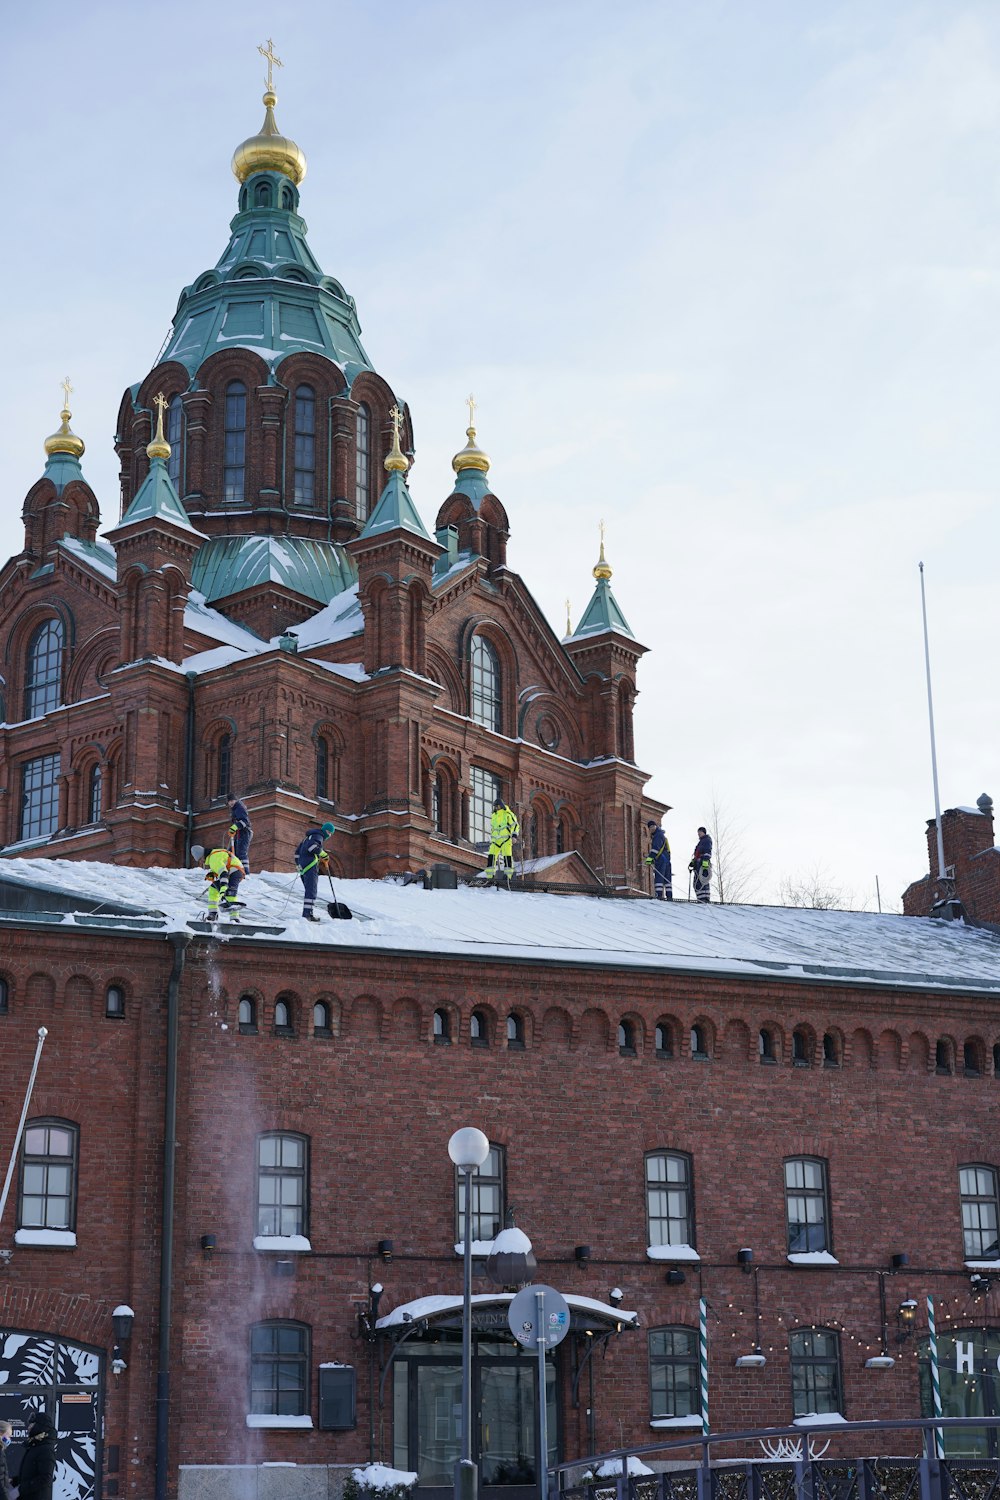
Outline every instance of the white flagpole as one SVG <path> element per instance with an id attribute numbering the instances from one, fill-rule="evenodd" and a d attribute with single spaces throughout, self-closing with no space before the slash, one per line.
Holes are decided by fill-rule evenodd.
<path id="1" fill-rule="evenodd" d="M 33 1063 L 8 1167 L 0 1199 L 0 1225 L 2 1221 L 16 1162 L 43 1046 L 48 1033 L 44 1026 L 38 1028 L 38 1039 Z"/>
<path id="2" fill-rule="evenodd" d="M 932 690 L 924 574 L 924 565 L 922 560 L 919 565 L 923 623 L 929 726 L 938 854 L 939 880 L 943 885 L 946 879 L 937 767 Z M 942 894 L 947 896 L 948 890 L 943 890 Z"/>

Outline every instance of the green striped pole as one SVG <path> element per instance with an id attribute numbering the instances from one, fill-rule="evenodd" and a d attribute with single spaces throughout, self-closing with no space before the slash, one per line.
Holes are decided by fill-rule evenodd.
<path id="1" fill-rule="evenodd" d="M 928 1343 L 933 1405 L 933 1416 L 940 1418 L 942 1414 L 942 1407 L 934 1303 L 933 1297 L 928 1295 L 926 1299 L 929 1337 Z M 935 1457 L 939 1458 L 943 1457 L 943 1430 L 936 1428 L 934 1432 Z"/>
<path id="2" fill-rule="evenodd" d="M 709 1398 L 708 1375 L 707 1318 L 707 1302 L 703 1296 L 699 1302 L 699 1348 L 701 1405 L 703 1434 L 707 1435 L 709 1431 Z"/>

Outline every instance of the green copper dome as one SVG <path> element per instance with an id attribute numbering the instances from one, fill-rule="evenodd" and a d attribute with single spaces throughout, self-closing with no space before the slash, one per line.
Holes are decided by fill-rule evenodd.
<path id="1" fill-rule="evenodd" d="M 343 369 L 349 385 L 360 371 L 373 368 L 360 341 L 360 326 L 354 301 L 334 278 L 325 276 L 307 244 L 307 225 L 298 213 L 299 193 L 293 180 L 280 171 L 256 171 L 240 188 L 240 210 L 231 222 L 231 240 L 214 270 L 205 272 L 182 292 L 168 339 L 158 361 L 177 360 L 193 375 L 209 356 L 229 347 L 253 348 L 270 366 L 272 378 L 279 363 L 292 352 L 311 351 L 331 360 Z"/>

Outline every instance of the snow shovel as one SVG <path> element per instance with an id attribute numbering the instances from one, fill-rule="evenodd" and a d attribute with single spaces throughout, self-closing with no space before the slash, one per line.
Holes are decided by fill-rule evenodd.
<path id="1" fill-rule="evenodd" d="M 337 900 L 332 878 L 327 871 L 332 894 L 334 899 L 327 903 L 327 909 L 331 918 L 336 919 L 352 919 L 353 914 L 347 905 Z"/>

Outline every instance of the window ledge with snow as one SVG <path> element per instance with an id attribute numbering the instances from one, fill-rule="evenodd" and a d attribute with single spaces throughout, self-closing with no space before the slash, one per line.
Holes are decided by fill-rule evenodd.
<path id="1" fill-rule="evenodd" d="M 790 1264 L 808 1266 L 836 1266 L 840 1264 L 837 1260 L 829 1251 L 805 1252 L 789 1253 L 786 1258 Z"/>
<path id="2" fill-rule="evenodd" d="M 263 1236 L 259 1235 L 254 1237 L 253 1248 L 258 1251 L 271 1252 L 311 1252 L 312 1248 L 310 1240 L 306 1237 L 301 1235 L 281 1236 Z"/>
<path id="3" fill-rule="evenodd" d="M 972 1270 L 990 1270 L 995 1271 L 1000 1270 L 1000 1259 L 985 1259 L 977 1260 L 967 1259 L 963 1262 L 966 1268 Z"/>
<path id="4" fill-rule="evenodd" d="M 840 1413 L 834 1412 L 830 1413 L 808 1413 L 793 1419 L 793 1425 L 797 1427 L 805 1427 L 842 1424 L 846 1422 L 846 1418 Z"/>
<path id="5" fill-rule="evenodd" d="M 259 1414 L 246 1414 L 246 1424 L 248 1428 L 261 1429 L 312 1429 L 313 1425 L 312 1417 L 308 1415 L 293 1415 Z"/>
<path id="6" fill-rule="evenodd" d="M 72 1231 L 42 1228 L 16 1230 L 14 1238 L 15 1244 L 25 1246 L 56 1248 L 75 1248 L 77 1244 L 76 1233 Z"/>
<path id="7" fill-rule="evenodd" d="M 471 1257 L 476 1258 L 488 1258 L 494 1246 L 495 1241 L 475 1240 L 471 1241 Z M 464 1241 L 454 1245 L 454 1251 L 457 1256 L 464 1256 Z"/>
<path id="8" fill-rule="evenodd" d="M 700 1430 L 703 1425 L 702 1418 L 695 1414 L 685 1416 L 652 1419 L 649 1424 L 651 1428 L 657 1429 L 678 1428 L 696 1428 Z"/>
<path id="9" fill-rule="evenodd" d="M 648 1259 L 655 1261 L 678 1262 L 698 1262 L 700 1257 L 697 1251 L 691 1246 L 687 1244 L 662 1244 L 648 1246 L 646 1253 Z"/>

